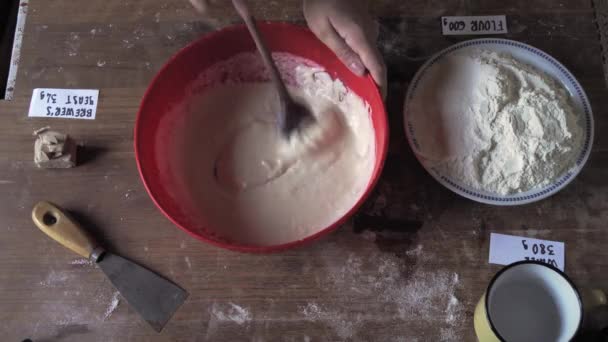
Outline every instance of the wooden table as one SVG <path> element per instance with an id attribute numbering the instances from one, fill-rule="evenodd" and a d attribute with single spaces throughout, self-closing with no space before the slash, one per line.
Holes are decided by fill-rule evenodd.
<path id="1" fill-rule="evenodd" d="M 608 287 L 608 134 L 608 103 L 598 35 L 591 3 L 578 0 L 474 1 L 374 1 L 373 12 L 381 18 L 381 46 L 389 66 L 390 92 L 388 102 L 391 130 L 390 151 L 385 170 L 376 192 L 353 221 L 332 235 L 303 248 L 272 255 L 250 255 L 231 252 L 203 244 L 174 227 L 153 205 L 138 178 L 132 145 L 132 131 L 137 107 L 148 82 L 171 54 L 206 32 L 236 20 L 235 14 L 225 9 L 222 20 L 200 20 L 185 0 L 145 0 L 31 1 L 14 101 L 0 103 L 0 333 L 3 341 L 19 341 L 28 337 L 36 341 L 313 341 L 350 340 L 401 341 L 474 341 L 472 312 L 488 281 L 501 266 L 488 264 L 489 233 L 496 232 L 563 241 L 567 247 L 566 271 L 579 286 Z M 590 161 L 576 181 L 559 194 L 535 204 L 512 208 L 487 206 L 458 197 L 433 180 L 416 161 L 404 138 L 401 115 L 404 92 L 417 67 L 433 53 L 464 38 L 446 38 L 440 34 L 440 15 L 507 14 L 511 32 L 505 36 L 535 45 L 559 59 L 576 75 L 588 93 L 595 113 L 597 135 Z M 47 198 L 69 209 L 115 251 L 169 277 L 189 291 L 190 297 L 159 335 L 149 328 L 117 294 L 103 274 L 38 231 L 29 219 L 33 203 Z M 97 120 L 27 119 L 27 107 L 34 87 L 94 88 L 102 90 Z M 47 125 L 70 134 L 87 146 L 86 162 L 72 170 L 40 170 L 33 167 L 33 130 Z M 257 16 L 274 20 L 303 21 L 299 1 L 256 1 Z"/>

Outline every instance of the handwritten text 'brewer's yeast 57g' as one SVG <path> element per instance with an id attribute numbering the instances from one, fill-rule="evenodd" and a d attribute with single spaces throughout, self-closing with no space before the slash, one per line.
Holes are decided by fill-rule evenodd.
<path id="1" fill-rule="evenodd" d="M 28 117 L 48 117 L 59 118 L 82 119 L 92 120 L 95 119 L 98 101 L 99 90 L 71 89 L 62 89 L 37 88 L 33 90 Z"/>

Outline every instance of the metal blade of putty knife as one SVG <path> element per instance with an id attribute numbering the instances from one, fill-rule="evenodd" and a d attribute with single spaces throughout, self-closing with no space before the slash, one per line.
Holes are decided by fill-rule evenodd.
<path id="1" fill-rule="evenodd" d="M 107 276 L 120 293 L 127 301 L 156 331 L 160 332 L 166 323 L 185 300 L 189 296 L 187 292 L 167 280 L 148 270 L 128 260 L 116 255 L 107 252 L 98 259 L 97 264 Z"/>
<path id="2" fill-rule="evenodd" d="M 48 202 L 38 202 L 32 212 L 32 218 L 34 222 L 42 231 L 65 247 L 84 257 L 93 260 L 98 265 L 125 299 L 156 331 L 160 332 L 166 323 L 189 296 L 187 292 L 171 282 L 125 258 L 107 252 L 69 216 L 60 208 Z"/>

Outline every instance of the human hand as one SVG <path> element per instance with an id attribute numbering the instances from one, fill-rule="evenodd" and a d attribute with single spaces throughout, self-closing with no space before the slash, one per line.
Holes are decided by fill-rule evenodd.
<path id="1" fill-rule="evenodd" d="M 386 67 L 382 57 L 376 46 L 376 42 L 378 35 L 378 26 L 366 12 L 361 0 L 304 0 L 304 15 L 310 28 L 320 40 L 324 42 L 353 73 L 362 76 L 368 71 L 381 90 L 382 95 L 386 96 Z"/>
<path id="2" fill-rule="evenodd" d="M 365 0 L 304 0 L 304 15 L 309 27 L 318 38 L 327 45 L 350 70 L 357 75 L 362 76 L 368 71 L 379 87 L 383 96 L 386 96 L 386 67 L 379 51 L 376 46 L 378 31 L 377 25 L 367 13 L 362 3 Z M 212 12 L 223 4 L 229 3 L 229 0 L 189 0 L 198 12 L 206 16 L 213 16 Z"/>

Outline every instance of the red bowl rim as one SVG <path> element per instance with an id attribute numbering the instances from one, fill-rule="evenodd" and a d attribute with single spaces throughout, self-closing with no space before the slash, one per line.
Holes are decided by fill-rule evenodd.
<path id="1" fill-rule="evenodd" d="M 384 139 L 378 147 L 380 163 L 371 175 L 371 181 L 357 202 L 339 219 L 329 226 L 305 238 L 283 244 L 268 246 L 253 246 L 219 241 L 196 233 L 192 231 L 173 218 L 160 204 L 143 171 L 142 164 L 140 159 L 139 136 L 138 132 L 143 113 L 142 108 L 150 94 L 152 86 L 169 66 L 173 62 L 183 54 L 192 49 L 203 41 L 232 30 L 241 30 L 246 27 L 243 23 L 222 28 L 204 35 L 190 43 L 170 57 L 157 73 L 149 84 L 142 98 L 137 114 L 134 129 L 134 144 L 135 156 L 138 172 L 145 188 L 156 207 L 176 226 L 198 240 L 226 249 L 239 252 L 256 253 L 260 254 L 278 252 L 305 245 L 336 230 L 352 217 L 363 204 L 372 192 L 379 180 L 387 157 L 389 137 L 388 120 L 385 106 L 383 102 L 381 115 L 385 118 L 384 123 Z M 280 29 L 311 31 L 307 28 L 287 22 L 267 21 L 260 21 L 258 25 L 269 25 L 276 26 Z M 383 98 L 372 77 L 368 73 L 365 77 L 373 86 L 375 96 Z"/>

